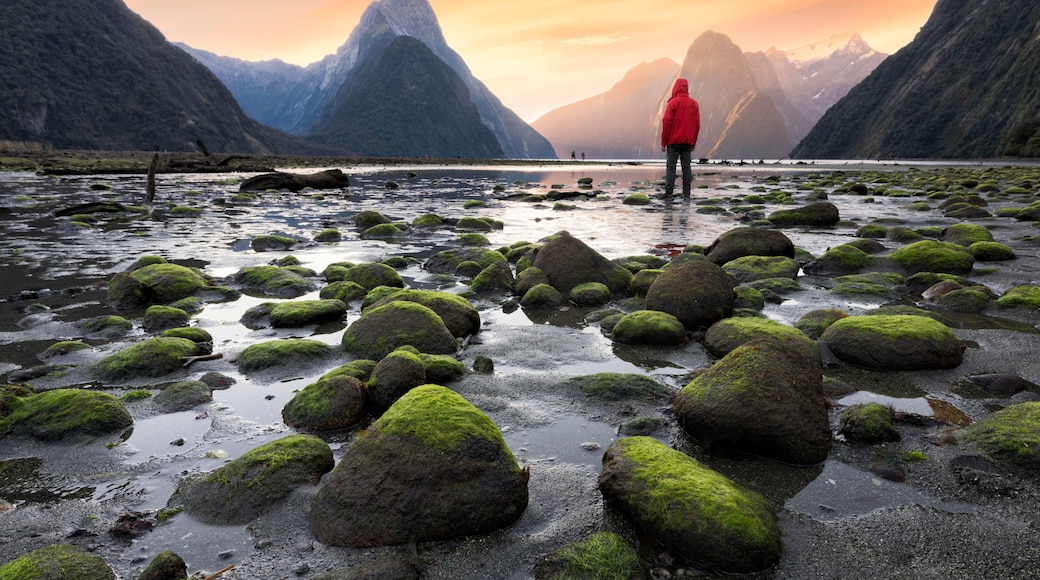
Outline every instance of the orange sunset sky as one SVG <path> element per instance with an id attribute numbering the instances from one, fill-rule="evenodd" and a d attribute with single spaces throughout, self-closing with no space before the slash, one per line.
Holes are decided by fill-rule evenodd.
<path id="1" fill-rule="evenodd" d="M 604 92 L 623 77 L 625 72 L 641 62 L 667 57 L 681 63 L 691 42 L 708 29 L 727 35 L 744 50 L 789 49 L 845 32 L 857 32 L 874 48 L 891 54 L 911 41 L 930 16 L 935 0 L 523 0 L 430 0 L 449 45 L 461 55 L 475 75 L 507 105 L 528 122 L 555 108 Z M 129 7 L 160 29 L 168 39 L 220 54 L 248 60 L 279 59 L 304 66 L 332 53 L 346 41 L 370 0 L 124 0 Z"/>

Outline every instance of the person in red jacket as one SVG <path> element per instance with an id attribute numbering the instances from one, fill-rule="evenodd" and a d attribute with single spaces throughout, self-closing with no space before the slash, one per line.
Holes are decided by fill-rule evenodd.
<path id="1" fill-rule="evenodd" d="M 667 151 L 665 195 L 672 196 L 676 177 L 676 162 L 681 159 L 683 178 L 683 196 L 688 197 L 691 192 L 692 181 L 691 164 L 692 151 L 696 145 L 700 129 L 699 103 L 689 96 L 688 83 L 687 79 L 679 78 L 674 84 L 672 95 L 667 104 L 662 123 L 661 147 L 662 151 Z"/>

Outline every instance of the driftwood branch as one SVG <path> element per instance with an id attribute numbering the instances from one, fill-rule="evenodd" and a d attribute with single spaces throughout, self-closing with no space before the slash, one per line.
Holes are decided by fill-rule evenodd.
<path id="1" fill-rule="evenodd" d="M 187 367 L 196 362 L 213 360 L 217 360 L 223 358 L 223 353 L 211 353 L 213 354 L 184 357 L 180 357 L 183 362 L 182 367 Z"/>
<path id="2" fill-rule="evenodd" d="M 214 580 L 225 573 L 234 569 L 236 565 L 230 565 L 208 576 L 206 576 L 204 580 Z"/>
<path id="3" fill-rule="evenodd" d="M 145 204 L 149 205 L 152 204 L 154 200 L 156 189 L 156 184 L 155 175 L 158 167 L 159 157 L 159 153 L 155 152 L 152 159 L 147 173 L 146 196 Z"/>

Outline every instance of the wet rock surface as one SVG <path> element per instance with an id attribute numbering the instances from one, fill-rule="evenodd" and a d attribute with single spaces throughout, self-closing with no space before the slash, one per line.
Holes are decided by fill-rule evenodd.
<path id="1" fill-rule="evenodd" d="M 99 555 L 118 577 L 138 577 L 155 556 L 175 545 L 190 573 L 204 577 L 233 564 L 229 577 L 346 577 L 394 561 L 401 576 L 531 578 L 541 557 L 603 531 L 617 532 L 636 548 L 644 571 L 654 577 L 695 573 L 697 564 L 638 536 L 630 520 L 604 501 L 596 483 L 604 450 L 621 437 L 647 434 L 764 497 L 775 511 L 784 546 L 779 562 L 751 578 L 959 576 L 1028 577 L 1035 569 L 1040 494 L 1028 460 L 1019 465 L 968 440 L 960 428 L 1004 409 L 1039 400 L 1040 362 L 1035 358 L 1039 312 L 1033 294 L 1039 246 L 1031 222 L 1020 218 L 1036 200 L 1036 169 L 993 167 L 769 167 L 769 173 L 713 165 L 690 202 L 650 198 L 648 205 L 624 205 L 624 196 L 655 189 L 660 166 L 472 167 L 427 166 L 409 170 L 384 165 L 348 168 L 350 188 L 314 195 L 281 192 L 237 193 L 241 177 L 233 173 L 162 175 L 154 207 L 141 208 L 144 176 L 95 175 L 48 178 L 26 173 L 0 173 L 0 218 L 9 250 L 1 254 L 0 373 L 44 391 L 78 386 L 115 395 L 132 415 L 133 429 L 115 429 L 73 441 L 39 441 L 16 433 L 4 437 L 0 466 L 0 532 L 0 562 L 46 546 L 72 543 Z M 407 259 L 395 268 L 407 288 L 463 294 L 480 315 L 479 331 L 459 341 L 449 356 L 484 373 L 454 374 L 448 386 L 492 419 L 522 468 L 530 468 L 527 507 L 513 523 L 495 531 L 451 540 L 375 548 L 334 547 L 317 541 L 310 530 L 313 499 L 324 483 L 299 485 L 246 525 L 211 526 L 167 503 L 181 481 L 214 471 L 264 444 L 298 432 L 282 420 L 282 410 L 303 388 L 354 359 L 341 348 L 345 328 L 362 317 L 360 294 L 346 299 L 346 320 L 316 321 L 301 328 L 245 327 L 241 315 L 264 301 L 314 300 L 329 281 L 308 274 L 335 264 L 379 264 L 390 257 Z M 705 324 L 687 330 L 682 345 L 620 344 L 601 332 L 592 311 L 632 312 L 647 306 L 621 290 L 604 306 L 581 306 L 566 299 L 550 309 L 523 309 L 507 289 L 469 295 L 468 278 L 454 271 L 466 259 L 481 270 L 498 261 L 519 267 L 521 255 L 563 230 L 610 260 L 643 255 L 666 259 L 680 249 L 708 247 L 724 233 L 791 204 L 809 205 L 809 189 L 827 190 L 843 221 L 827 226 L 784 226 L 800 264 L 856 239 L 863 225 L 903 232 L 870 249 L 878 261 L 861 267 L 885 292 L 838 294 L 840 267 L 748 283 L 769 293 L 755 312 L 790 327 L 811 311 L 834 310 L 849 316 L 916 308 L 946 325 L 965 349 L 959 366 L 929 370 L 874 371 L 824 354 L 822 372 L 833 444 L 823 463 L 795 467 L 736 452 L 719 453 L 680 429 L 668 403 L 680 389 L 718 360 L 702 346 Z M 139 371 L 105 379 L 90 370 L 98 361 L 148 339 L 142 321 L 151 297 L 117 309 L 107 296 L 115 277 L 162 263 L 141 256 L 156 256 L 204 276 L 191 282 L 189 324 L 209 332 L 214 359 L 194 344 L 156 377 Z M 905 268 L 889 260 L 889 253 L 963 222 L 939 209 L 906 212 L 909 202 L 966 194 L 986 198 L 989 217 L 977 222 L 1013 251 L 1014 259 L 968 264 L 960 251 L 951 267 L 910 255 Z M 242 373 L 238 356 L 254 344 L 304 338 L 327 344 L 330 356 Z M 852 444 L 838 432 L 843 410 L 869 401 L 891 409 L 898 441 Z M 221 376 L 213 401 L 164 414 L 153 399 L 164 383 Z M 633 396 L 605 396 L 567 381 L 604 372 L 648 376 L 671 393 L 639 388 Z M 944 276 L 994 297 L 969 313 L 942 307 L 919 296 Z M 586 174 L 594 177 L 595 196 L 573 200 L 573 211 L 555 212 L 545 203 L 550 183 L 572 183 Z M 338 461 L 349 452 L 375 416 L 321 434 Z M 365 211 L 379 212 L 400 231 L 390 242 L 364 239 L 353 218 Z M 490 247 L 463 248 L 455 224 L 463 217 L 480 217 Z M 143 513 L 143 532 L 130 544 L 108 532 L 126 513 Z M 297 266 L 283 265 L 286 249 L 250 247 L 261 234 L 293 238 Z M 897 181 L 912 199 L 856 193 L 847 183 L 890 186 Z M 92 223 L 54 214 L 56 210 L 99 202 Z M 54 349 L 43 366 L 39 357 L 56 343 L 73 340 L 91 347 L 63 353 Z M 435 227 L 402 227 L 426 213 L 443 217 Z M 330 226 L 341 233 L 340 242 L 309 243 Z M 974 193 L 963 177 L 996 184 L 996 191 Z M 194 207 L 191 220 L 175 218 L 174 205 Z M 711 202 L 725 213 L 701 214 L 695 202 Z M 358 381 L 368 381 L 373 363 L 357 367 Z M 255 266 L 266 268 L 253 279 L 234 275 Z M 921 267 L 950 273 L 910 275 Z M 832 312 L 818 326 L 842 318 Z"/>

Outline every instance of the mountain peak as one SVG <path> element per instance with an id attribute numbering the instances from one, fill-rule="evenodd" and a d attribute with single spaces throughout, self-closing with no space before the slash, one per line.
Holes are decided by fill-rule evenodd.
<path id="1" fill-rule="evenodd" d="M 838 34 L 825 39 L 810 43 L 783 52 L 791 62 L 801 64 L 826 59 L 836 52 L 843 52 L 857 54 L 867 54 L 873 51 L 867 42 L 856 32 Z"/>

